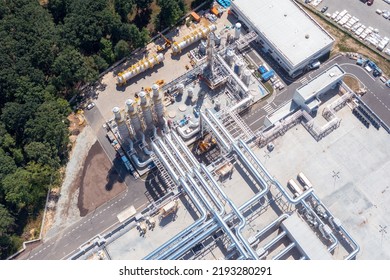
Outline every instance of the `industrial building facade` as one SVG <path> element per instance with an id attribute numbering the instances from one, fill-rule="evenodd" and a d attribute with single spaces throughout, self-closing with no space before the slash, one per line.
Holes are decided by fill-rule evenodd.
<path id="1" fill-rule="evenodd" d="M 320 97 L 325 93 L 331 89 L 334 88 L 341 83 L 345 74 L 344 70 L 336 64 L 334 66 L 321 73 L 315 77 L 307 84 L 303 85 L 296 90 L 293 97 L 294 102 L 300 106 L 301 108 L 310 113 L 317 111 L 321 103 Z"/>
<path id="2" fill-rule="evenodd" d="M 276 1 L 260 0 L 236 0 L 232 2 L 231 9 L 237 16 L 239 21 L 246 25 L 250 30 L 254 30 L 258 35 L 257 42 L 261 44 L 265 52 L 269 53 L 278 63 L 291 77 L 295 77 L 304 72 L 308 65 L 329 54 L 332 48 L 334 41 L 333 37 L 328 33 L 312 18 L 307 14 L 292 0 L 280 0 Z"/>

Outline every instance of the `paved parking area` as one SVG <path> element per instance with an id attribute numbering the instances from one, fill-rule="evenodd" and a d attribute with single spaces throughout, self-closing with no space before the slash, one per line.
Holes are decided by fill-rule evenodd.
<path id="1" fill-rule="evenodd" d="M 369 6 L 358 0 L 323 0 L 321 4 L 316 9 L 321 10 L 324 6 L 328 6 L 330 8 L 325 12 L 332 14 L 336 11 L 340 12 L 345 9 L 353 16 L 359 18 L 360 22 L 364 25 L 379 29 L 379 34 L 386 37 L 390 38 L 390 20 L 386 19 L 374 12 L 378 9 L 383 10 L 390 10 L 390 5 L 383 1 L 379 0 L 374 1 L 373 5 Z"/>

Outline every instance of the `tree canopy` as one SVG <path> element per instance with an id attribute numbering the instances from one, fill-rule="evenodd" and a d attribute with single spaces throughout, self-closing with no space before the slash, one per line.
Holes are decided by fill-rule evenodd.
<path id="1" fill-rule="evenodd" d="M 18 249 L 19 243 L 15 243 L 29 218 L 34 218 L 43 207 L 48 189 L 59 177 L 59 169 L 67 160 L 69 134 L 67 117 L 71 111 L 68 101 L 75 95 L 83 84 L 97 80 L 99 72 L 104 70 L 116 60 L 128 56 L 134 48 L 143 47 L 150 37 L 147 29 L 137 27 L 130 19 L 133 12 L 148 9 L 152 1 L 122 0 L 50 0 L 46 5 L 40 5 L 39 1 L 23 0 L 0 1 L 0 60 L 2 64 L 0 69 L 0 255 L 3 259 Z"/>
<path id="2" fill-rule="evenodd" d="M 77 96 L 82 85 L 96 81 L 100 72 L 119 59 L 129 56 L 132 50 L 144 47 L 150 39 L 149 33 L 152 9 L 157 9 L 152 0 L 51 0 L 44 4 L 39 4 L 46 1 L 14 0 L 0 2 L 0 196 L 0 257 L 5 258 L 18 249 L 20 237 L 27 222 L 37 216 L 43 208 L 48 189 L 59 180 L 59 168 L 67 161 L 69 138 L 67 117 L 71 111 L 68 101 Z M 185 6 L 183 0 L 155 0 L 161 9 L 156 20 L 158 29 L 173 25 L 185 14 Z"/>
<path id="3" fill-rule="evenodd" d="M 177 23 L 180 18 L 185 15 L 185 5 L 183 0 L 157 0 L 157 4 L 161 7 L 161 10 L 156 20 L 156 24 L 159 30 L 172 26 Z"/>

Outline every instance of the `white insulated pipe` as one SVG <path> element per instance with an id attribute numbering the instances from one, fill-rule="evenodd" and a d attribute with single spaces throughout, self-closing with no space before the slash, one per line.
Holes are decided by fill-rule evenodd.
<path id="1" fill-rule="evenodd" d="M 219 61 L 229 73 L 231 76 L 242 89 L 245 94 L 247 94 L 249 91 L 248 87 L 243 83 L 243 82 L 231 68 L 226 62 L 220 54 L 217 54 L 217 58 Z"/>
<path id="2" fill-rule="evenodd" d="M 164 60 L 164 55 L 161 53 L 145 59 L 143 59 L 131 66 L 123 72 L 119 73 L 117 79 L 117 85 L 121 86 L 126 84 L 130 79 L 148 69 L 152 68 L 156 65 L 160 63 Z"/>
<path id="3" fill-rule="evenodd" d="M 185 144 L 183 140 L 173 131 L 171 133 L 172 137 L 175 141 L 175 142 L 179 144 L 180 147 L 185 153 L 190 160 L 193 166 L 195 166 L 198 170 L 199 166 L 199 163 L 194 156 L 190 151 L 186 145 Z"/>
<path id="4" fill-rule="evenodd" d="M 218 27 L 214 24 L 210 24 L 212 25 L 202 27 L 198 29 L 197 29 L 188 35 L 184 37 L 182 41 L 176 42 L 173 43 L 173 45 L 172 49 L 174 54 L 180 53 L 183 49 L 189 46 L 193 43 L 198 41 L 202 38 L 206 38 L 207 36 L 210 32 L 214 32 L 217 28 Z"/>

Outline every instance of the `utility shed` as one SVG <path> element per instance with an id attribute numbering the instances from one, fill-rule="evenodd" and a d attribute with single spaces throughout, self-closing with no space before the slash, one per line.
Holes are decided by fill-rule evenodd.
<path id="1" fill-rule="evenodd" d="M 279 0 L 275 1 L 263 0 L 234 0 L 231 7 L 232 11 L 237 15 L 239 20 L 243 23 L 250 29 L 255 31 L 258 35 L 257 41 L 263 46 L 264 51 L 268 52 L 292 77 L 297 76 L 305 70 L 306 66 L 313 62 L 319 58 L 328 54 L 333 46 L 334 40 L 332 36 L 326 31 L 297 4 L 291 0 Z"/>
<path id="2" fill-rule="evenodd" d="M 302 220 L 295 212 L 293 215 L 292 215 L 282 222 L 281 227 L 286 231 L 289 238 L 295 242 L 297 247 L 301 253 L 305 255 L 308 259 L 313 260 L 333 260 L 332 256 L 327 250 L 324 244 L 320 241 L 316 235 L 307 223 Z"/>
<path id="3" fill-rule="evenodd" d="M 336 87 L 338 83 L 342 81 L 345 71 L 336 64 L 326 70 L 315 77 L 306 84 L 298 88 L 294 94 L 293 97 L 294 102 L 300 106 L 305 110 L 310 113 L 317 110 L 321 104 L 320 96 L 325 93 L 331 89 Z"/>

